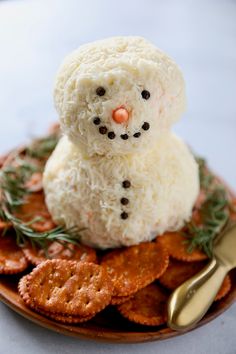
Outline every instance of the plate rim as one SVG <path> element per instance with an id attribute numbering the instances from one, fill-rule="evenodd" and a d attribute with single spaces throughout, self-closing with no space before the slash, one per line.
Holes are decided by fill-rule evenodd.
<path id="1" fill-rule="evenodd" d="M 150 326 L 150 331 L 146 332 L 139 331 L 127 332 L 121 332 L 120 330 L 114 331 L 106 329 L 96 330 L 80 324 L 76 325 L 77 330 L 73 331 L 74 325 L 63 324 L 52 320 L 33 311 L 23 304 L 18 293 L 14 290 L 10 290 L 5 283 L 8 277 L 4 276 L 5 282 L 0 278 L 0 301 L 1 301 L 15 312 L 30 321 L 42 327 L 58 333 L 72 337 L 100 342 L 129 344 L 134 343 L 140 343 L 164 340 L 185 334 L 210 322 L 219 316 L 234 304 L 236 300 L 236 284 L 232 282 L 232 288 L 230 292 L 226 297 L 219 301 L 218 300 L 219 307 L 216 311 L 208 312 L 204 318 L 197 324 L 187 330 L 177 332 L 167 327 L 159 330 L 152 330 Z M 231 274 L 232 274 L 236 280 L 236 268 Z M 15 296 L 8 295 L 6 294 L 12 292 Z"/>

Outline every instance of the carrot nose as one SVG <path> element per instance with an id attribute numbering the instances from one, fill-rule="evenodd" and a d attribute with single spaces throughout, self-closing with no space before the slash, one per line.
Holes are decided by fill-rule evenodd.
<path id="1" fill-rule="evenodd" d="M 120 108 L 115 109 L 112 114 L 112 117 L 115 122 L 119 124 L 126 122 L 129 118 L 129 113 L 126 108 L 122 107 L 118 107 Z"/>

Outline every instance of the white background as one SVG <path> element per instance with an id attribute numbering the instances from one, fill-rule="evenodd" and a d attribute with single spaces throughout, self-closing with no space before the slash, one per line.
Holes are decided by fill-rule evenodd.
<path id="1" fill-rule="evenodd" d="M 44 133 L 50 123 L 57 119 L 52 100 L 52 90 L 55 73 L 64 56 L 82 43 L 114 35 L 143 35 L 172 56 L 183 70 L 186 81 L 188 98 L 188 109 L 181 122 L 176 125 L 175 129 L 193 148 L 196 152 L 206 157 L 213 168 L 236 190 L 236 1 L 202 1 L 167 0 L 163 1 L 147 0 L 140 1 L 136 0 L 86 0 L 82 1 L 68 0 L 40 0 L 36 1 L 0 1 L 0 152 L 4 152 L 33 136 Z M 0 354 L 16 353 L 20 354 L 57 353 L 141 353 L 236 354 L 236 306 L 231 307 L 227 312 L 213 322 L 193 332 L 180 337 L 162 342 L 134 345 L 122 345 L 100 344 L 65 337 L 41 328 L 20 317 L 0 303 Z"/>

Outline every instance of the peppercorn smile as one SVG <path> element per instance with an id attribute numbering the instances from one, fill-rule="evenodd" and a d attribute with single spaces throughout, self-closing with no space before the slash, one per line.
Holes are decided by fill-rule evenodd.
<path id="1" fill-rule="evenodd" d="M 94 125 L 99 126 L 99 128 L 98 130 L 101 135 L 107 135 L 110 140 L 112 140 L 116 138 L 116 136 L 115 132 L 111 131 L 108 131 L 108 128 L 104 125 L 100 126 L 101 122 L 102 123 L 100 118 L 99 117 L 95 117 L 93 120 Z M 123 134 L 120 135 L 120 138 L 124 140 L 128 140 L 131 137 L 138 138 L 141 136 L 141 132 L 139 131 L 137 132 L 136 132 L 132 135 L 128 135 L 127 133 Z M 145 131 L 149 130 L 150 126 L 151 125 L 147 122 L 144 122 L 142 125 L 141 129 Z"/>

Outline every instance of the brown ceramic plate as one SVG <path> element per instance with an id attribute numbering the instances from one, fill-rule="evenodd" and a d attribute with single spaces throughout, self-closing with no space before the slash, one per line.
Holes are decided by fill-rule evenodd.
<path id="1" fill-rule="evenodd" d="M 32 311 L 23 304 L 17 292 L 17 284 L 20 277 L 12 276 L 0 276 L 0 299 L 11 308 L 26 318 L 38 324 L 43 327 L 56 331 L 65 335 L 102 341 L 130 343 L 139 342 L 143 342 L 161 340 L 181 335 L 186 332 L 177 332 L 170 329 L 165 326 L 153 327 L 148 327 L 134 324 L 125 320 L 118 314 L 114 308 L 108 308 L 87 323 L 76 325 L 64 325 L 53 321 Z M 225 311 L 236 299 L 236 269 L 230 273 L 232 283 L 232 287 L 230 293 L 220 301 L 214 303 L 204 318 L 199 324 L 190 330 L 192 330 L 207 323 L 215 318 Z"/>

